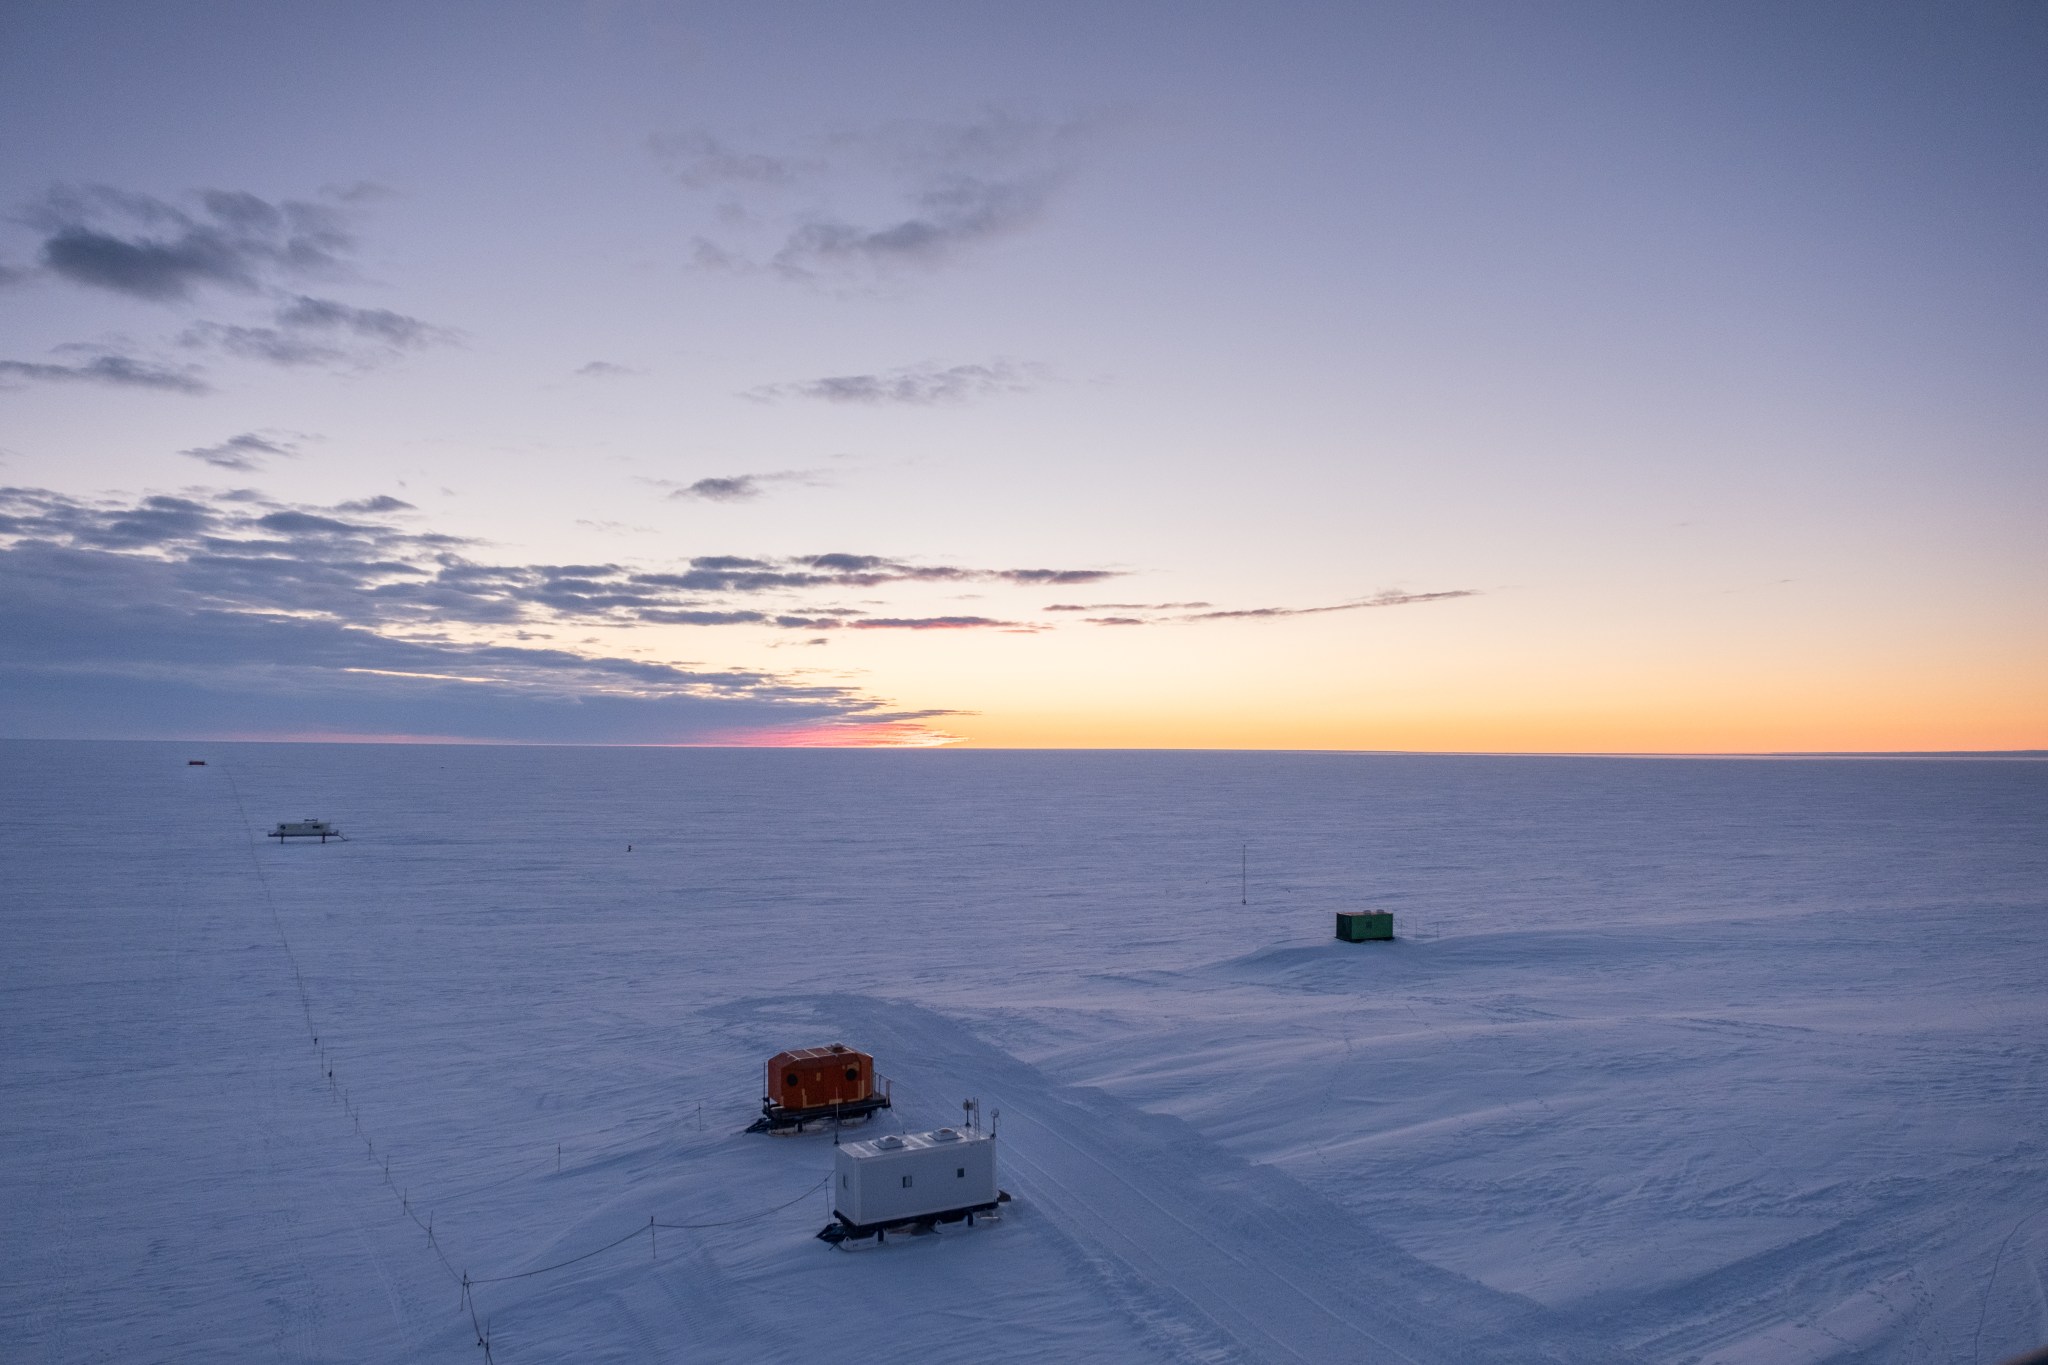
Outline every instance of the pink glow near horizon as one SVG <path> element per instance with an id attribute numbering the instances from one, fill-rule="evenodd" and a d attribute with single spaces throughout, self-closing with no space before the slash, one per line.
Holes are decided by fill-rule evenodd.
<path id="1" fill-rule="evenodd" d="M 935 748 L 960 743 L 961 737 L 910 720 L 867 723 L 818 723 L 786 727 L 732 730 L 691 742 L 700 747 L 825 748 Z"/>

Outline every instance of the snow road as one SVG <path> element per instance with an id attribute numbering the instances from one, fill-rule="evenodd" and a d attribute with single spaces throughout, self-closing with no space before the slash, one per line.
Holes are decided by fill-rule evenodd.
<path id="1" fill-rule="evenodd" d="M 1531 1303 L 1427 1266 L 1283 1174 L 1230 1155 L 1183 1121 L 1140 1111 L 1098 1090 L 1053 1085 L 1033 1068 L 963 1031 L 953 1019 L 905 1004 L 866 997 L 821 1000 L 820 1014 L 910 1063 L 903 1078 L 923 1094 L 973 1090 L 1001 1095 L 1001 1158 L 1029 1199 L 1016 1216 L 1047 1220 L 1071 1242 L 1070 1254 L 1087 1267 L 1174 1359 L 1424 1362 L 1551 1359 L 1596 1362 L 1619 1357 Z M 1444 1342 L 1440 1323 L 1448 1317 L 1460 1323 L 1456 1344 Z"/>

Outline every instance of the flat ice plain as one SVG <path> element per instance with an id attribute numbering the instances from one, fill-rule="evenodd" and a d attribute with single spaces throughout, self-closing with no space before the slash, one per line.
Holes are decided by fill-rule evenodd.
<path id="1" fill-rule="evenodd" d="M 0 1360 L 481 1362 L 458 1278 L 513 1277 L 619 1242 L 568 1267 L 473 1288 L 494 1362 L 790 1360 L 805 1356 L 1000 1361 L 1992 1362 L 2048 1339 L 2048 762 L 1662 760 L 1147 753 L 927 753 L 10 742 L 0 745 Z M 864 1131 L 957 1122 L 965 1095 L 1001 1111 L 999 1172 L 1016 1201 L 1003 1221 L 841 1254 L 821 1244 L 832 1136 L 746 1137 L 767 1054 L 838 1039 L 875 1052 L 898 1106 Z M 1372 903 L 1397 911 L 1396 943 L 1336 943 L 1331 912 Z M 349 842 L 279 846 L 260 831 L 309 814 L 336 820 Z"/>

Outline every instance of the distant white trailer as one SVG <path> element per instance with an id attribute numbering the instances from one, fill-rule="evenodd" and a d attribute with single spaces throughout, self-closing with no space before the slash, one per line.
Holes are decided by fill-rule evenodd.
<path id="1" fill-rule="evenodd" d="M 835 1221 L 817 1235 L 830 1243 L 873 1236 L 881 1240 L 888 1229 L 914 1225 L 928 1229 L 942 1222 L 973 1221 L 974 1214 L 994 1211 L 1011 1197 L 997 1187 L 993 1132 L 942 1128 L 925 1134 L 891 1135 L 838 1146 L 833 1183 Z"/>
<path id="2" fill-rule="evenodd" d="M 330 838 L 342 838 L 341 833 L 330 821 L 309 817 L 302 821 L 281 821 L 267 837 L 280 839 L 318 837 L 323 844 Z"/>

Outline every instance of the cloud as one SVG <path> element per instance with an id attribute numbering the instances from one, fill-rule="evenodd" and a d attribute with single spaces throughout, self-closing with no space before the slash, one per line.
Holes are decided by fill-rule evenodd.
<path id="1" fill-rule="evenodd" d="M 271 202 L 240 191 L 202 190 L 188 198 L 189 207 L 105 186 L 59 187 L 22 215 L 25 222 L 46 234 L 38 255 L 44 269 L 71 282 L 151 301 L 182 300 L 204 285 L 252 292 L 276 279 L 339 274 L 354 243 L 334 208 L 300 201 Z"/>
<path id="2" fill-rule="evenodd" d="M 456 337 L 452 331 L 388 309 L 357 308 L 327 299 L 298 295 L 287 300 L 277 311 L 277 322 L 286 329 L 348 335 L 382 344 L 397 351 L 449 343 Z"/>
<path id="3" fill-rule="evenodd" d="M 1045 624 L 993 615 L 920 614 L 833 603 L 833 595 L 897 585 L 999 584 L 1017 588 L 1108 579 L 1119 571 L 926 564 L 846 550 L 796 556 L 702 555 L 665 568 L 613 563 L 509 564 L 486 562 L 476 542 L 418 527 L 412 505 L 385 493 L 328 505 L 284 503 L 251 489 L 82 498 L 37 488 L 0 488 L 1 734 L 373 734 L 597 742 L 733 742 L 746 735 L 809 735 L 805 743 L 921 743 L 945 736 L 925 722 L 945 712 L 901 712 L 854 688 L 749 669 L 688 665 L 607 653 L 592 628 L 741 626 L 800 634 L 809 645 L 856 631 L 1033 632 Z M 1092 615 L 1089 624 L 1119 625 L 1296 616 L 1450 600 L 1476 594 L 1387 592 L 1325 607 L 1185 611 L 1149 616 Z M 585 649 L 542 644 L 552 631 L 581 638 Z M 230 437 L 219 449 L 261 455 Z"/>
<path id="4" fill-rule="evenodd" d="M 257 470 L 268 457 L 295 458 L 299 453 L 297 445 L 293 442 L 268 438 L 252 432 L 231 437 L 213 446 L 188 448 L 177 452 L 219 468 L 240 472 Z"/>
<path id="5" fill-rule="evenodd" d="M 887 703 L 849 688 L 803 684 L 760 671 L 703 669 L 531 647 L 406 640 L 334 622 L 180 607 L 147 597 L 153 583 L 143 565 L 108 574 L 0 554 L 0 628 L 17 644 L 0 663 L 0 727 L 14 735 L 407 734 L 455 738 L 605 743 L 737 743 L 754 731 L 783 732 L 796 725 L 831 725 L 843 744 L 912 742 L 900 722 L 882 719 L 871 733 L 861 723 L 868 713 L 888 714 Z"/>
<path id="6" fill-rule="evenodd" d="M 1187 621 L 1270 618 L 1310 615 L 1406 605 L 1463 598 L 1480 595 L 1478 590 L 1461 589 L 1426 593 L 1382 592 L 1371 597 L 1333 605 L 1302 608 L 1283 608 L 1273 607 L 1237 610 L 1213 610 L 1175 618 Z"/>
<path id="7" fill-rule="evenodd" d="M 977 616 L 939 616 L 911 618 L 868 618 L 847 622 L 847 628 L 866 630 L 954 630 L 992 628 L 1017 628 L 1020 623 Z"/>
<path id="8" fill-rule="evenodd" d="M 692 560 L 689 574 L 641 576 L 644 580 L 697 589 L 748 592 L 775 588 L 831 586 L 864 588 L 899 582 L 930 583 L 998 582 L 1020 585 L 1097 582 L 1120 575 L 1117 570 L 1021 568 L 989 570 L 953 565 L 921 565 L 880 556 L 836 552 L 774 560 L 709 557 Z"/>
<path id="9" fill-rule="evenodd" d="M 738 152 L 709 134 L 700 130 L 677 134 L 655 135 L 648 139 L 649 150 L 666 163 L 677 182 L 687 188 L 701 190 L 735 186 L 784 186 L 825 171 L 827 163 L 816 157 L 777 156 L 759 152 Z"/>
<path id="10" fill-rule="evenodd" d="M 576 377 L 594 378 L 621 377 L 641 374 L 640 370 L 602 360 L 593 360 L 577 368 L 573 373 Z"/>
<path id="11" fill-rule="evenodd" d="M 692 239 L 690 259 L 692 265 L 703 270 L 742 273 L 754 268 L 751 262 L 737 252 L 731 251 L 701 236 Z"/>
<path id="12" fill-rule="evenodd" d="M 408 611 L 387 609 L 376 597 L 380 584 L 432 578 L 437 560 L 455 555 L 469 543 L 452 536 L 409 531 L 347 509 L 284 505 L 250 492 L 82 500 L 40 489 L 0 489 L 0 547 L 15 554 L 30 546 L 86 561 L 97 555 L 138 560 L 159 583 L 158 598 L 191 608 L 324 615 L 339 622 L 370 626 L 408 619 Z M 354 505 L 381 516 L 404 508 L 397 499 L 374 498 Z"/>
<path id="13" fill-rule="evenodd" d="M 1144 612 L 1153 614 L 1143 617 L 1119 614 L 1083 616 L 1084 623 L 1111 626 L 1135 626 L 1214 621 L 1263 619 L 1305 616 L 1451 600 L 1479 595 L 1478 590 L 1462 589 L 1423 593 L 1410 593 L 1391 590 L 1343 603 L 1308 607 L 1265 607 L 1245 609 L 1213 609 L 1213 604 L 1205 601 L 1149 603 L 1052 604 L 1042 609 L 1049 613 L 1075 613 L 1096 612 L 1115 613 Z"/>
<path id="14" fill-rule="evenodd" d="M 815 486 L 822 482 L 820 470 L 786 470 L 763 473 L 702 478 L 690 484 L 675 488 L 668 495 L 669 500 L 727 502 L 748 501 L 761 496 L 767 484 L 792 482 Z"/>
<path id="15" fill-rule="evenodd" d="M 412 507 L 388 495 L 325 507 L 280 503 L 249 491 L 86 500 L 39 489 L 0 489 L 0 543 L 147 556 L 179 602 L 214 610 L 294 612 L 376 630 L 445 629 L 456 624 L 487 630 L 545 624 L 765 625 L 812 631 L 870 616 L 868 609 L 815 603 L 816 596 L 900 584 L 991 582 L 1035 586 L 1051 577 L 1085 580 L 1111 576 L 1104 570 L 984 569 L 841 552 L 778 558 L 701 555 L 672 568 L 642 569 L 616 564 L 490 564 L 472 558 L 476 544 L 458 537 L 412 529 L 385 519 Z M 899 624 L 916 618 L 892 616 L 890 628 L 935 628 Z"/>
<path id="16" fill-rule="evenodd" d="M 391 310 L 357 308 L 331 300 L 297 295 L 285 298 L 274 311 L 275 326 L 252 326 L 200 320 L 186 329 L 178 340 L 186 346 L 216 348 L 242 357 L 286 367 L 346 364 L 362 367 L 390 359 L 403 352 L 456 342 L 458 333 Z"/>
<path id="17" fill-rule="evenodd" d="M 930 269 L 949 263 L 966 248 L 1019 230 L 1038 218 L 1050 194 L 1051 182 L 1037 178 L 994 180 L 959 174 L 945 176 L 910 195 L 915 213 L 873 228 L 831 218 L 808 222 L 797 228 L 770 260 L 770 267 L 787 277 L 809 280 L 824 274 L 887 270 L 906 265 Z"/>
<path id="18" fill-rule="evenodd" d="M 512 643 L 530 632 L 452 639 L 440 612 L 414 615 L 379 598 L 378 585 L 432 577 L 434 566 L 480 583 L 523 582 L 533 571 L 461 560 L 456 537 L 413 532 L 348 514 L 409 510 L 384 496 L 326 508 L 283 505 L 250 493 L 82 500 L 38 489 L 0 489 L 0 634 L 11 643 L 0 663 L 0 731 L 18 735 L 397 734 L 587 742 L 743 742 L 747 734 L 824 727 L 833 743 L 921 743 L 938 734 L 919 722 L 945 712 L 905 713 L 864 692 L 747 669 L 710 668 Z M 553 578 L 617 574 L 610 566 L 554 566 Z"/>
<path id="19" fill-rule="evenodd" d="M 1028 391 L 1044 378 L 1044 369 L 1038 366 L 999 360 L 984 364 L 963 364 L 945 367 L 929 364 L 906 367 L 882 373 L 835 376 L 763 386 L 747 391 L 744 396 L 765 402 L 794 397 L 846 404 L 876 405 L 891 404 L 926 406 L 957 403 L 1002 394 Z"/>
<path id="20" fill-rule="evenodd" d="M 198 377 L 199 371 L 191 366 L 171 367 L 108 352 L 78 364 L 42 363 L 0 360 L 0 388 L 14 388 L 28 382 L 84 382 L 116 387 L 140 388 L 202 395 L 212 390 Z"/>
<path id="21" fill-rule="evenodd" d="M 759 624 L 769 621 L 767 614 L 754 610 L 685 610 L 651 608 L 638 612 L 638 620 L 658 624 L 705 625 Z"/>
<path id="22" fill-rule="evenodd" d="M 802 138 L 791 147 L 768 150 L 735 148 L 706 130 L 650 138 L 650 149 L 680 185 L 707 198 L 713 226 L 694 240 L 695 263 L 706 268 L 766 272 L 782 279 L 823 284 L 857 283 L 948 266 L 989 242 L 1025 229 L 1040 217 L 1075 164 L 1077 149 L 1096 128 L 1092 120 L 1059 122 L 994 112 L 962 121 L 905 121 Z"/>
<path id="23" fill-rule="evenodd" d="M 348 365 L 362 367 L 403 353 L 458 341 L 458 333 L 391 309 L 358 307 L 291 289 L 304 280 L 348 277 L 356 242 L 336 206 L 295 200 L 270 201 L 242 191 L 199 190 L 175 202 L 101 185 L 56 188 L 21 213 L 20 220 L 44 234 L 38 256 L 41 272 L 69 282 L 152 302 L 181 303 L 208 289 L 269 296 L 271 317 L 259 322 L 196 321 L 185 328 L 178 342 L 286 367 Z M 104 373 L 66 374 L 52 366 L 28 376 L 15 361 L 15 376 L 54 379 L 78 377 L 200 391 L 189 375 L 128 361 L 131 378 Z M 376 196 L 364 186 L 334 195 L 350 203 Z M 117 358 L 101 362 L 102 371 L 120 365 Z"/>
<path id="24" fill-rule="evenodd" d="M 1110 571 L 1088 570 L 1014 569 L 998 571 L 995 576 L 1005 581 L 1020 585 L 1076 585 L 1102 581 L 1118 575 Z"/>
<path id="25" fill-rule="evenodd" d="M 757 476 L 741 475 L 729 477 L 706 477 L 671 493 L 670 498 L 675 500 L 692 499 L 723 502 L 749 500 L 759 495 L 761 481 Z"/>
<path id="26" fill-rule="evenodd" d="M 258 327 L 202 321 L 187 328 L 179 337 L 180 344 L 192 347 L 210 347 L 244 358 L 286 367 L 337 364 L 348 358 L 345 350 L 328 343 L 289 333 L 274 327 Z"/>
<path id="27" fill-rule="evenodd" d="M 1121 612 L 1135 611 L 1158 612 L 1202 610 L 1212 607 L 1212 603 L 1205 601 L 1149 603 L 1052 604 L 1043 609 L 1049 612 Z"/>

